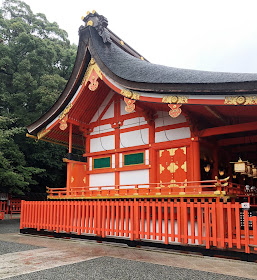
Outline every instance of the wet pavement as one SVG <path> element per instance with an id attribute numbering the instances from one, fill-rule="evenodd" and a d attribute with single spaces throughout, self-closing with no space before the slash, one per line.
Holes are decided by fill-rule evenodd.
<path id="1" fill-rule="evenodd" d="M 17 280 L 34 279 L 58 280 L 75 279 L 175 279 L 189 279 L 193 280 L 198 279 L 218 279 L 222 280 L 257 279 L 257 264 L 241 261 L 224 259 L 164 251 L 156 248 L 132 248 L 122 244 L 102 243 L 87 240 L 54 238 L 43 236 L 36 236 L 23 234 L 19 234 L 19 220 L 6 220 L 0 221 L 0 279 L 13 279 Z"/>

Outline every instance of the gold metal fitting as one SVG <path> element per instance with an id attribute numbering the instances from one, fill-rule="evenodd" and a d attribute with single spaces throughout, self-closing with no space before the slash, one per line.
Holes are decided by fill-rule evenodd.
<path id="1" fill-rule="evenodd" d="M 122 40 L 120 41 L 121 45 L 124 45 L 124 42 Z"/>
<path id="2" fill-rule="evenodd" d="M 89 20 L 87 23 L 87 26 L 93 26 L 93 21 Z"/>

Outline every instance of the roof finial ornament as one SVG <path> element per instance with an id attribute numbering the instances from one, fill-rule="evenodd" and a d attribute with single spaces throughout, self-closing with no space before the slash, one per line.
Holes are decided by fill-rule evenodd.
<path id="1" fill-rule="evenodd" d="M 98 14 L 94 9 L 92 12 L 93 13 L 87 12 L 87 17 L 82 17 L 82 19 L 85 23 L 85 27 L 81 27 L 80 26 L 80 31 L 86 27 L 89 26 L 91 26 L 95 28 L 98 33 L 102 38 L 104 43 L 111 43 L 111 40 L 109 31 L 107 29 L 108 24 L 108 20 L 103 16 Z"/>

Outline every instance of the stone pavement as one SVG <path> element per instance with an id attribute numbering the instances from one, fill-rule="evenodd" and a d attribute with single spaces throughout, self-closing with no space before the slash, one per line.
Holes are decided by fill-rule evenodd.
<path id="1" fill-rule="evenodd" d="M 230 260 L 196 255 L 187 255 L 174 252 L 168 252 L 153 248 L 149 249 L 145 248 L 132 248 L 125 245 L 106 243 L 98 243 L 94 241 L 75 239 L 61 239 L 19 234 L 18 231 L 18 220 L 4 220 L 0 222 L 0 279 L 13 279 L 17 280 L 34 279 L 58 280 L 75 279 L 175 279 L 189 279 L 193 280 L 198 279 L 217 279 L 222 280 L 257 279 L 257 264 L 234 260 Z"/>

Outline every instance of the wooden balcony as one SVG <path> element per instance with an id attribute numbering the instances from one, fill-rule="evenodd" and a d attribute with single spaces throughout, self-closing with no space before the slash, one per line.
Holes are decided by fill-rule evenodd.
<path id="1" fill-rule="evenodd" d="M 80 187 L 71 187 L 69 191 L 65 188 L 48 188 L 47 186 L 48 199 L 101 199 L 124 198 L 154 198 L 158 197 L 162 198 L 169 197 L 175 197 L 202 198 L 200 197 L 209 198 L 222 197 L 226 198 L 244 196 L 256 196 L 256 193 L 246 193 L 243 186 L 228 182 L 228 177 L 227 179 L 200 181 L 194 181 L 170 183 L 137 184 L 129 185 L 120 185 Z"/>

